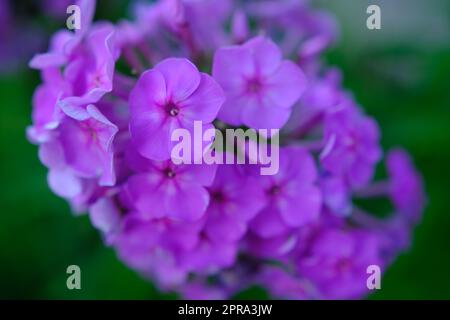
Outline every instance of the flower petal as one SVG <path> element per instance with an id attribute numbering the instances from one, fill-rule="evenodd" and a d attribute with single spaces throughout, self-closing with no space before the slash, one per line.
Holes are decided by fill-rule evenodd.
<path id="1" fill-rule="evenodd" d="M 184 118 L 192 121 L 201 119 L 203 122 L 207 123 L 211 122 L 215 119 L 220 108 L 224 104 L 225 98 L 223 90 L 213 78 L 206 74 L 202 73 L 201 76 L 201 81 L 197 89 L 193 92 L 191 96 L 178 104 L 182 108 L 180 115 Z"/>
<path id="2" fill-rule="evenodd" d="M 286 108 L 279 107 L 277 102 L 272 101 L 269 97 L 262 97 L 259 99 L 253 96 L 247 96 L 245 98 L 246 102 L 243 106 L 241 119 L 244 124 L 256 129 L 281 129 L 288 120 L 291 114 L 291 110 Z"/>
<path id="3" fill-rule="evenodd" d="M 306 77 L 299 67 L 294 63 L 290 61 L 283 61 L 280 66 L 269 79 L 267 85 L 266 94 L 270 97 L 272 101 L 276 101 L 278 106 L 288 108 L 292 107 L 296 103 L 303 93 L 306 87 Z"/>
<path id="4" fill-rule="evenodd" d="M 165 207 L 170 216 L 187 221 L 194 221 L 199 219 L 205 212 L 209 202 L 209 193 L 201 186 L 194 183 L 178 183 L 176 191 L 166 193 L 165 200 Z"/>
<path id="5" fill-rule="evenodd" d="M 167 97 L 175 103 L 181 102 L 189 97 L 198 87 L 200 83 L 201 77 L 197 67 L 188 60 L 184 58 L 169 58 L 161 62 L 155 66 L 155 69 L 162 73 L 165 80 L 167 93 Z"/>
<path id="6" fill-rule="evenodd" d="M 212 72 L 213 76 L 227 93 L 236 93 L 236 91 L 240 91 L 244 88 L 246 79 L 254 75 L 254 65 L 251 53 L 251 51 L 240 46 L 231 46 L 229 47 L 224 47 L 217 50 L 214 57 Z"/>
<path id="7" fill-rule="evenodd" d="M 261 36 L 259 36 L 252 39 L 245 44 L 244 43 L 244 48 L 251 50 L 253 57 L 256 71 L 259 75 L 263 76 L 267 76 L 273 73 L 278 67 L 282 59 L 282 54 L 280 50 L 276 44 L 268 38 Z"/>

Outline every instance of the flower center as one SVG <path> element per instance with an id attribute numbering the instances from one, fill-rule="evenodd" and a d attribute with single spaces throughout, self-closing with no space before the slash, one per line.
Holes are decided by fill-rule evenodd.
<path id="1" fill-rule="evenodd" d="M 269 195 L 273 196 L 278 195 L 281 191 L 281 187 L 277 185 L 275 185 L 271 187 L 268 191 Z"/>
<path id="2" fill-rule="evenodd" d="M 213 191 L 211 194 L 211 198 L 212 198 L 214 202 L 221 203 L 225 202 L 225 196 L 222 191 Z"/>
<path id="3" fill-rule="evenodd" d="M 169 102 L 165 107 L 167 114 L 172 117 L 176 117 L 179 113 L 180 110 L 179 109 L 177 105 L 172 102 Z"/>
<path id="4" fill-rule="evenodd" d="M 352 264 L 351 260 L 347 258 L 341 258 L 336 264 L 336 268 L 338 272 L 343 273 L 348 272 L 350 269 L 351 271 Z"/>
<path id="5" fill-rule="evenodd" d="M 258 78 L 251 78 L 253 79 L 248 79 L 247 84 L 247 91 L 250 93 L 257 93 L 261 91 L 263 85 L 260 79 Z"/>
<path id="6" fill-rule="evenodd" d="M 164 175 L 170 179 L 174 178 L 176 175 L 175 171 L 170 168 L 166 168 L 164 171 Z"/>

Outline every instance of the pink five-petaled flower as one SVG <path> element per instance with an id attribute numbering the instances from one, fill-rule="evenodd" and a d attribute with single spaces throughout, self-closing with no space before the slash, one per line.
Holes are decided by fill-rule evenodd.
<path id="1" fill-rule="evenodd" d="M 318 287 L 321 295 L 319 298 L 324 299 L 354 299 L 362 296 L 368 291 L 367 284 L 367 280 L 368 276 L 367 271 L 368 266 L 375 265 L 382 268 L 384 264 L 380 256 L 380 239 L 376 233 L 358 229 L 345 231 L 339 228 L 327 227 L 318 233 L 309 245 L 307 252 L 301 255 L 297 260 L 297 265 L 298 271 L 302 276 L 311 281 Z"/>
<path id="2" fill-rule="evenodd" d="M 376 164 L 381 157 L 382 153 L 379 143 L 379 129 L 377 123 L 371 118 L 363 114 L 356 106 L 352 100 L 345 102 L 338 108 L 327 115 L 324 125 L 324 137 L 326 145 L 320 156 L 322 166 L 329 172 L 338 176 L 342 176 L 350 187 L 357 188 L 362 186 L 372 178 Z"/>
<path id="3" fill-rule="evenodd" d="M 203 219 L 194 222 L 176 221 L 172 219 L 165 218 L 148 220 L 133 212 L 128 212 L 123 219 L 120 230 L 114 239 L 114 244 L 118 251 L 119 255 L 127 264 L 140 272 L 145 276 L 152 276 L 160 287 L 179 285 L 184 282 L 188 274 L 187 270 L 181 265 L 182 259 L 181 255 L 185 252 L 194 249 L 199 240 L 199 233 L 204 223 Z"/>
<path id="4" fill-rule="evenodd" d="M 205 212 L 209 203 L 209 194 L 205 187 L 206 186 L 212 185 L 217 167 L 216 165 L 177 165 L 173 164 L 171 160 L 161 161 L 154 161 L 146 159 L 136 154 L 135 157 L 129 156 L 128 162 L 138 173 L 130 177 L 125 187 L 125 195 L 138 213 L 141 218 L 146 219 L 160 218 L 167 217 L 179 220 L 190 221 L 198 220 Z"/>
<path id="5" fill-rule="evenodd" d="M 141 155 L 153 160 L 168 160 L 171 156 L 171 150 L 175 143 L 170 140 L 173 130 L 180 128 L 188 129 L 192 134 L 194 121 L 202 121 L 203 132 L 208 129 L 213 127 L 211 123 L 215 118 L 224 100 L 224 95 L 221 88 L 212 77 L 199 71 L 189 60 L 182 58 L 169 58 L 157 64 L 154 68 L 143 73 L 131 93 L 129 101 L 131 117 L 130 124 L 130 130 L 133 142 Z"/>
<path id="6" fill-rule="evenodd" d="M 70 199 L 74 209 L 78 198 L 78 200 L 91 198 L 92 187 L 98 183 L 95 179 L 99 179 L 98 184 L 102 186 L 111 186 L 115 184 L 114 158 L 113 141 L 119 128 L 112 123 L 93 105 L 88 105 L 84 114 L 81 114 L 78 120 L 61 113 L 61 120 L 55 131 L 48 134 L 49 139 L 40 145 L 39 155 L 40 159 L 49 169 L 48 179 L 51 189 L 60 196 Z"/>
<path id="7" fill-rule="evenodd" d="M 304 149 L 300 147 L 285 147 L 280 150 L 280 169 L 277 175 L 260 177 L 260 181 L 265 191 L 265 200 L 268 204 L 252 221 L 250 226 L 253 232 L 264 238 L 269 238 L 280 235 L 293 228 L 308 224 L 316 220 L 319 215 L 322 203 L 321 191 L 314 184 L 317 178 L 317 170 L 312 156 Z"/>
<path id="8" fill-rule="evenodd" d="M 286 123 L 291 113 L 291 109 L 301 96 L 306 86 L 306 79 L 300 68 L 291 61 L 282 60 L 282 54 L 276 44 L 264 37 L 256 37 L 240 46 L 224 47 L 215 52 L 213 67 L 213 76 L 219 83 L 225 91 L 227 99 L 219 114 L 219 119 L 233 125 L 239 125 L 243 124 L 254 128 L 279 129 Z"/>
<path id="9" fill-rule="evenodd" d="M 239 172 L 237 165 L 221 165 L 218 169 L 214 182 L 209 188 L 211 199 L 207 212 L 208 217 L 205 226 L 205 231 L 209 238 L 218 242 L 231 242 L 239 240 L 246 233 L 248 223 L 265 205 L 263 190 L 257 180 L 257 177 L 246 176 L 243 172 Z"/>

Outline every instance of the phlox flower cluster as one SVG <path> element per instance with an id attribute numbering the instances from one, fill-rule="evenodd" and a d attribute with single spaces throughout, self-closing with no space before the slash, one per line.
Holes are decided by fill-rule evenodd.
<path id="1" fill-rule="evenodd" d="M 94 20 L 95 0 L 78 1 L 82 14 L 81 30 L 60 30 L 52 36 L 48 52 L 35 55 L 29 65 L 41 73 L 42 81 L 34 93 L 32 123 L 27 132 L 30 141 L 38 145 L 40 161 L 48 168 L 48 183 L 53 192 L 66 199 L 76 213 L 87 212 L 93 224 L 102 234 L 105 244 L 114 248 L 122 261 L 165 291 L 176 291 L 186 298 L 228 298 L 251 285 L 262 286 L 274 297 L 296 299 L 363 298 L 368 292 L 366 284 L 368 266 L 376 265 L 385 270 L 401 250 L 407 248 L 412 228 L 420 219 L 424 201 L 421 178 L 405 150 L 395 149 L 386 154 L 387 176 L 374 181 L 375 168 L 383 159 L 378 125 L 342 86 L 340 71 L 322 64 L 321 53 L 337 40 L 337 26 L 331 15 L 311 8 L 307 0 L 274 0 L 252 1 L 228 0 L 167 0 L 135 4 L 132 18 L 114 23 Z M 177 129 L 193 130 L 193 121 L 202 121 L 203 129 L 218 128 L 280 129 L 279 171 L 273 175 L 261 176 L 257 164 L 173 164 L 171 134 Z M 373 196 L 391 199 L 392 209 L 379 218 L 364 209 L 364 200 Z"/>

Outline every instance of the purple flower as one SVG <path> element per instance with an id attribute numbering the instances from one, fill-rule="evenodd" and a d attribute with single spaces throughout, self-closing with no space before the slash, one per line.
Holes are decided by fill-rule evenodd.
<path id="1" fill-rule="evenodd" d="M 139 3 L 135 6 L 134 11 L 137 18 L 137 25 L 142 36 L 147 38 L 153 43 L 159 46 L 159 51 L 174 53 L 178 50 L 190 58 L 195 58 L 203 54 L 212 52 L 217 48 L 230 42 L 226 30 L 225 26 L 231 14 L 232 4 L 232 0 L 163 0 L 150 4 L 145 4 Z M 172 38 L 176 38 L 178 47 L 174 50 Z"/>
<path id="2" fill-rule="evenodd" d="M 236 10 L 234 14 L 233 15 L 231 23 L 231 29 L 232 37 L 235 43 L 241 43 L 245 41 L 248 37 L 250 33 L 249 27 L 249 23 L 246 15 L 244 11 L 242 10 Z"/>
<path id="3" fill-rule="evenodd" d="M 401 252 L 409 249 L 411 244 L 411 236 L 412 232 L 411 225 L 410 221 L 405 220 L 402 216 L 395 216 L 390 218 L 388 222 L 385 227 L 377 230 L 381 245 L 380 254 L 387 265 L 393 262 L 397 255 Z"/>
<path id="4" fill-rule="evenodd" d="M 290 230 L 286 230 L 285 232 L 275 236 L 270 237 L 270 238 L 258 235 L 251 231 L 247 236 L 245 240 L 245 247 L 247 251 L 251 253 L 251 255 L 260 258 L 273 259 L 277 259 L 281 260 L 287 257 L 288 254 L 291 253 L 298 244 L 299 239 L 298 235 L 294 233 L 292 229 Z"/>
<path id="5" fill-rule="evenodd" d="M 224 268 L 230 267 L 235 264 L 238 251 L 238 243 L 236 242 L 218 241 L 213 239 L 204 232 L 201 232 L 198 243 L 196 245 L 192 250 L 182 252 L 180 258 L 183 268 L 193 272 L 197 272 L 201 274 L 213 274 Z"/>
<path id="6" fill-rule="evenodd" d="M 79 211 L 84 209 L 99 186 L 114 185 L 115 181 L 113 140 L 117 131 L 117 127 L 104 117 L 95 106 L 89 105 L 83 118 L 76 119 L 63 115 L 60 123 L 54 130 L 49 132 L 49 138 L 40 145 L 39 155 L 41 160 L 49 169 L 48 179 L 50 186 L 55 193 L 70 200 L 75 209 Z"/>
<path id="7" fill-rule="evenodd" d="M 322 166 L 330 172 L 336 175 L 344 177 L 346 182 L 353 188 L 361 187 L 371 179 L 376 165 L 380 158 L 382 153 L 379 144 L 379 130 L 376 122 L 372 119 L 362 114 L 350 100 L 349 104 L 344 102 L 340 107 L 327 114 L 324 126 L 324 137 L 326 145 L 320 157 Z"/>
<path id="8" fill-rule="evenodd" d="M 209 194 L 205 187 L 212 184 L 217 166 L 211 165 L 174 165 L 170 160 L 161 162 L 141 159 L 141 168 L 140 173 L 134 175 L 129 178 L 125 188 L 126 195 L 130 200 L 134 207 L 142 218 L 149 219 L 167 217 L 181 220 L 192 221 L 197 220 L 204 214 L 210 199 Z"/>
<path id="9" fill-rule="evenodd" d="M 235 166 L 228 165 L 224 165 L 219 167 L 213 184 L 208 188 L 211 200 L 205 214 L 205 223 L 198 243 L 196 247 L 189 251 L 184 252 L 181 259 L 185 268 L 207 273 L 214 272 L 219 268 L 230 267 L 235 261 L 238 249 L 240 239 L 245 235 L 249 221 L 255 216 L 264 205 L 263 192 L 256 180 L 252 177 L 246 176 Z"/>
<path id="10" fill-rule="evenodd" d="M 331 212 L 341 217 L 346 217 L 351 214 L 352 206 L 351 196 L 350 191 L 344 180 L 340 177 L 334 176 L 325 176 L 321 177 L 319 185 L 323 194 L 323 201 L 326 206 L 331 210 Z"/>
<path id="11" fill-rule="evenodd" d="M 101 231 L 105 238 L 105 242 L 109 244 L 113 242 L 115 234 L 119 231 L 121 224 L 121 216 L 120 209 L 117 207 L 113 197 L 108 197 L 106 196 L 101 198 L 89 207 L 89 215 L 92 225 L 96 228 Z"/>
<path id="12" fill-rule="evenodd" d="M 181 284 L 185 281 L 188 273 L 187 269 L 183 268 L 180 263 L 180 253 L 195 247 L 199 240 L 199 235 L 203 222 L 201 221 L 190 223 L 166 219 L 143 220 L 137 215 L 131 212 L 127 214 L 122 223 L 122 227 L 119 233 L 115 236 L 114 245 L 117 249 L 121 258 L 129 265 L 146 276 L 154 278 L 163 288 Z"/>
<path id="13" fill-rule="evenodd" d="M 96 200 L 96 196 L 101 188 L 95 179 L 86 179 L 79 176 L 76 173 L 67 163 L 65 157 L 63 147 L 58 139 L 53 139 L 40 145 L 39 152 L 39 157 L 41 161 L 49 170 L 47 178 L 49 186 L 54 193 L 68 200 L 74 212 L 79 213 L 85 211 L 90 204 Z"/>
<path id="14" fill-rule="evenodd" d="M 305 150 L 299 147 L 285 147 L 280 150 L 280 168 L 278 174 L 271 176 L 262 176 L 259 180 L 265 192 L 265 197 L 268 204 L 251 223 L 251 230 L 262 237 L 272 237 L 283 233 L 291 228 L 299 227 L 317 220 L 319 215 L 322 203 L 321 191 L 314 184 L 317 178 L 316 168 L 312 156 Z"/>
<path id="15" fill-rule="evenodd" d="M 65 198 L 74 198 L 82 193 L 83 187 L 83 183 L 81 178 L 77 177 L 73 170 L 66 164 L 62 147 L 60 141 L 54 139 L 41 144 L 39 148 L 39 158 L 42 163 L 49 168 L 48 179 L 49 186 L 54 193 Z"/>
<path id="16" fill-rule="evenodd" d="M 215 52 L 213 66 L 213 76 L 224 89 L 227 99 L 219 114 L 219 119 L 234 126 L 244 124 L 253 128 L 271 128 L 275 129 L 280 128 L 285 124 L 291 113 L 291 108 L 300 97 L 305 87 L 306 79 L 301 69 L 292 62 L 287 60 L 282 60 L 282 55 L 275 43 L 265 37 L 256 37 L 240 46 L 223 47 Z"/>
<path id="17" fill-rule="evenodd" d="M 251 18 L 255 19 L 258 29 L 263 31 L 275 39 L 286 54 L 291 54 L 295 52 L 301 44 L 308 40 L 320 38 L 323 43 L 320 48 L 324 49 L 334 42 L 338 36 L 339 29 L 333 16 L 323 11 L 312 10 L 307 1 L 301 0 L 265 0 L 261 1 L 257 0 L 255 1 L 246 1 L 247 12 Z"/>
<path id="18" fill-rule="evenodd" d="M 49 51 L 45 53 L 35 55 L 28 65 L 33 68 L 42 70 L 51 67 L 58 67 L 67 63 L 73 56 L 74 52 L 80 48 L 80 43 L 83 41 L 86 34 L 91 31 L 91 25 L 95 10 L 96 2 L 95 0 L 79 0 L 74 3 L 80 7 L 81 17 L 81 28 L 77 30 L 73 33 L 67 30 L 63 30 L 59 31 L 52 37 Z M 49 4 L 45 2 L 44 6 L 48 6 Z M 65 9 L 62 14 L 66 14 Z"/>
<path id="19" fill-rule="evenodd" d="M 63 114 L 61 110 L 56 106 L 59 99 L 68 95 L 71 91 L 70 85 L 65 82 L 61 73 L 57 68 L 48 68 L 42 72 L 44 83 L 39 86 L 35 91 L 33 97 L 33 114 L 32 112 L 33 125 L 27 128 L 27 135 L 30 140 L 35 143 L 40 143 L 48 141 L 52 135 L 52 131 L 58 126 Z"/>
<path id="20" fill-rule="evenodd" d="M 106 245 L 113 247 L 128 266 L 149 278 L 162 290 L 176 291 L 189 298 L 228 298 L 249 285 L 263 285 L 274 297 L 291 299 L 358 298 L 366 294 L 367 266 L 374 264 L 384 268 L 408 245 L 413 222 L 418 221 L 423 205 L 422 181 L 404 151 L 394 151 L 388 155 L 387 165 L 390 178 L 388 182 L 370 183 L 374 169 L 381 155 L 378 128 L 342 87 L 340 71 L 325 68 L 318 57 L 335 37 L 334 26 L 325 14 L 310 9 L 306 1 L 164 0 L 137 7 L 137 19 L 113 25 L 107 22 L 93 22 L 95 0 L 81 0 L 82 30 L 57 32 L 52 38 L 48 52 L 36 55 L 29 64 L 40 71 L 42 80 L 33 97 L 32 125 L 27 130 L 28 139 L 39 145 L 39 159 L 48 169 L 48 183 L 53 192 L 66 199 L 76 213 L 88 212 L 92 224 L 101 234 Z M 253 137 L 240 144 L 230 158 L 248 161 L 231 165 L 187 164 L 185 151 L 197 157 L 205 153 L 213 141 L 204 142 L 202 134 L 216 125 L 214 154 L 216 159 L 229 150 L 228 130 L 242 125 L 254 129 L 283 129 L 273 143 L 282 142 L 281 151 L 272 145 L 268 155 Z M 378 219 L 352 203 L 353 197 L 386 196 L 392 198 L 397 213 L 387 219 Z M 11 20 L 8 12 L 0 12 L 8 29 L 0 30 L 0 39 L 9 38 Z M 283 59 L 281 51 L 297 59 L 296 63 Z M 271 172 L 260 170 L 270 157 Z M 213 77 L 198 70 L 210 70 L 211 60 Z M 268 35 L 247 39 L 261 31 Z M 227 137 L 224 145 L 220 139 L 224 130 Z M 185 150 L 189 141 L 192 150 Z"/>
<path id="21" fill-rule="evenodd" d="M 74 34 L 66 30 L 61 30 L 53 35 L 50 41 L 50 46 L 49 51 L 45 53 L 37 54 L 33 57 L 29 64 L 31 68 L 42 70 L 48 68 L 55 67 L 59 67 L 65 64 L 68 60 L 72 52 L 73 45 L 71 45 L 75 38 Z"/>
<path id="22" fill-rule="evenodd" d="M 345 94 L 341 87 L 341 75 L 339 71 L 335 69 L 331 69 L 322 77 L 315 78 L 309 82 L 304 93 L 298 103 L 293 108 L 292 114 L 287 124 L 283 129 L 298 138 L 302 138 L 315 131 L 322 124 L 325 114 L 335 109 L 344 98 Z"/>
<path id="23" fill-rule="evenodd" d="M 422 178 L 416 170 L 409 155 L 404 151 L 400 149 L 397 149 L 390 152 L 387 157 L 387 167 L 390 177 L 390 196 L 392 199 L 397 210 L 411 222 L 418 222 L 424 207 L 425 199 L 422 183 Z"/>
<path id="24" fill-rule="evenodd" d="M 67 97 L 59 102 L 61 108 L 69 115 L 76 117 L 78 113 L 83 112 L 83 105 L 98 102 L 104 95 L 112 90 L 115 62 L 117 58 L 118 52 L 114 42 L 114 29 L 110 24 L 105 24 L 92 27 L 89 33 L 85 35 L 85 40 L 82 45 L 74 49 L 74 56 L 67 65 L 64 71 L 65 80 L 72 85 L 72 96 Z"/>
<path id="25" fill-rule="evenodd" d="M 193 132 L 193 124 L 195 120 L 203 121 L 202 125 L 203 131 L 213 127 L 211 123 L 215 118 L 224 100 L 222 89 L 211 77 L 204 73 L 200 73 L 194 65 L 186 59 L 169 58 L 163 61 L 150 70 L 143 73 L 132 91 L 129 101 L 131 114 L 130 127 L 132 138 L 139 152 L 147 158 L 155 160 L 166 160 L 170 158 L 172 148 L 175 144 L 170 140 L 173 130 L 183 128 Z"/>
<path id="26" fill-rule="evenodd" d="M 368 290 L 366 284 L 368 276 L 367 271 L 367 267 L 371 265 L 383 266 L 379 253 L 380 242 L 375 234 L 360 230 L 345 231 L 337 228 L 324 228 L 314 239 L 310 244 L 306 252 L 298 258 L 297 262 L 298 272 L 304 277 L 309 280 L 317 287 L 320 292 L 320 298 L 331 299 L 347 299 L 358 298 L 364 295 Z"/>
<path id="27" fill-rule="evenodd" d="M 192 35 L 195 46 L 206 51 L 212 51 L 221 46 L 227 44 L 228 40 L 224 26 L 227 19 L 231 13 L 232 1 L 228 0 L 183 0 L 186 20 L 188 28 Z"/>

